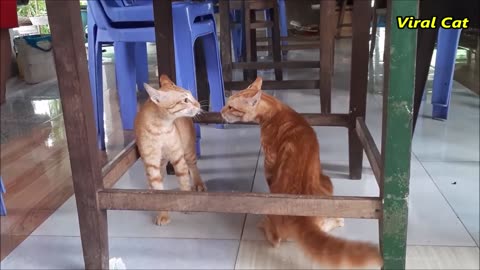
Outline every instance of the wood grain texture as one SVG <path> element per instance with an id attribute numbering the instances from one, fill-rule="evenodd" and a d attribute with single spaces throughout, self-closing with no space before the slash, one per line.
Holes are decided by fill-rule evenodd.
<path id="1" fill-rule="evenodd" d="M 162 1 L 153 1 L 153 6 L 155 29 L 156 44 L 160 46 L 156 46 L 157 52 L 157 57 L 158 75 L 165 74 L 174 82 L 176 81 L 175 66 L 175 52 L 173 34 L 173 27 L 172 4 L 172 0 L 164 0 Z"/>
<path id="2" fill-rule="evenodd" d="M 272 39 L 272 44 L 273 62 L 278 63 L 282 61 L 281 43 L 280 28 L 279 15 L 280 17 L 279 11 L 278 4 L 277 0 L 270 0 L 271 7 L 269 11 L 271 20 L 273 20 L 273 26 L 271 27 Z M 275 80 L 279 81 L 283 81 L 283 69 L 276 67 L 274 71 L 275 73 Z M 255 46 L 256 48 L 256 43 Z"/>
<path id="3" fill-rule="evenodd" d="M 336 30 L 335 17 L 336 1 L 322 0 L 320 3 L 320 17 L 319 24 L 320 46 L 320 69 L 319 73 L 320 83 L 320 98 L 321 106 L 320 108 L 322 113 L 331 113 L 331 98 L 332 80 L 334 69 L 334 58 L 335 36 Z"/>
<path id="4" fill-rule="evenodd" d="M 108 269 L 108 245 L 107 216 L 106 211 L 97 208 L 96 190 L 103 188 L 97 145 L 97 140 L 88 72 L 83 30 L 80 15 L 80 5 L 78 1 L 62 1 L 48 0 L 46 4 L 48 12 L 49 23 L 52 35 L 52 44 L 61 99 L 71 167 L 78 212 L 85 266 L 88 269 Z"/>
<path id="5" fill-rule="evenodd" d="M 319 80 L 294 80 L 276 81 L 264 80 L 262 86 L 262 90 L 282 90 L 305 89 L 318 89 L 320 84 Z M 237 90 L 244 89 L 250 85 L 252 81 L 233 81 L 229 82 L 225 82 L 225 88 L 231 90 Z"/>
<path id="6" fill-rule="evenodd" d="M 115 157 L 108 163 L 102 168 L 103 182 L 105 187 L 109 188 L 113 186 L 118 180 L 140 157 L 140 155 L 136 146 L 136 142 L 132 141 Z"/>
<path id="7" fill-rule="evenodd" d="M 370 1 L 354 1 L 353 12 L 353 31 L 351 64 L 350 87 L 350 101 L 349 110 L 352 116 L 353 122 L 358 117 L 365 117 L 366 109 L 368 78 L 369 47 L 371 12 Z M 351 179 L 360 179 L 362 174 L 363 152 L 363 148 L 355 130 L 355 122 L 348 131 L 349 145 L 349 166 Z"/>
<path id="8" fill-rule="evenodd" d="M 101 209 L 116 210 L 180 211 L 205 212 L 240 213 L 285 215 L 359 218 L 376 219 L 380 218 L 381 208 L 381 199 L 373 197 L 327 197 L 260 193 L 220 192 L 190 192 L 174 191 L 106 189 L 98 193 L 99 206 Z"/>
<path id="9" fill-rule="evenodd" d="M 254 67 L 254 68 L 261 69 L 283 68 L 288 69 L 293 69 L 316 68 L 320 68 L 320 64 L 319 61 L 281 61 L 277 62 L 241 62 L 233 63 L 232 65 L 233 69 L 246 69 Z"/>
<path id="10" fill-rule="evenodd" d="M 378 185 L 380 189 L 382 185 L 380 184 L 382 164 L 381 155 L 373 138 L 363 118 L 357 118 L 355 128 L 358 137 L 364 149 L 370 164 Z"/>
<path id="11" fill-rule="evenodd" d="M 232 57 L 231 53 L 230 16 L 229 12 L 230 10 L 230 1 L 219 1 L 220 25 L 220 43 L 221 57 L 223 77 L 225 82 L 229 82 L 232 81 Z"/>

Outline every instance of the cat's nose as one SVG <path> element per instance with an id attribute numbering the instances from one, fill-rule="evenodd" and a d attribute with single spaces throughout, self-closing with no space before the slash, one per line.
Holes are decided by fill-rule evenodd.
<path id="1" fill-rule="evenodd" d="M 226 113 L 228 110 L 229 106 L 227 105 L 225 105 L 221 110 L 222 113 Z"/>

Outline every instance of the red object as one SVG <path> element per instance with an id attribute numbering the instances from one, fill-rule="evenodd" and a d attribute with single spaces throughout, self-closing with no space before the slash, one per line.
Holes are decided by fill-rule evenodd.
<path id="1" fill-rule="evenodd" d="M 17 6 L 16 0 L 0 0 L 0 28 L 3 29 L 13 28 L 18 27 Z"/>

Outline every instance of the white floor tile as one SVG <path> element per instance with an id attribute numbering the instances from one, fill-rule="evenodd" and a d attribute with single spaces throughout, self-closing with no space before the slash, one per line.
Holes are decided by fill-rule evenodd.
<path id="1" fill-rule="evenodd" d="M 235 240 L 210 240 L 188 239 L 159 239 L 131 238 L 111 238 L 109 242 L 110 248 L 110 257 L 121 257 L 128 269 L 233 269 L 237 253 L 239 241 Z M 1 269 L 84 269 L 80 237 L 31 236 L 1 262 Z"/>
<path id="2" fill-rule="evenodd" d="M 479 213 L 480 212 L 479 205 L 479 162 L 422 162 L 422 164 L 430 175 L 435 183 L 447 200 L 478 245 L 479 243 L 479 224 L 480 220 Z"/>
<path id="3" fill-rule="evenodd" d="M 429 245 L 452 246 L 474 246 L 476 245 L 457 216 L 437 188 L 427 173 L 421 165 L 416 159 L 412 159 L 409 208 L 408 244 L 413 245 Z"/>
<path id="4" fill-rule="evenodd" d="M 479 97 L 459 84 L 455 83 L 450 105 L 448 119 L 445 121 L 431 119 L 431 105 L 428 97 L 427 102 L 423 104 L 413 142 L 413 151 L 420 161 L 479 161 L 479 142 L 478 138 L 479 134 L 480 117 L 479 112 L 480 108 Z"/>

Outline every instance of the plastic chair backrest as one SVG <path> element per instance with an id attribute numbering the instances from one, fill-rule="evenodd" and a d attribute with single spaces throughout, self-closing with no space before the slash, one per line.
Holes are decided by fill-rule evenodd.
<path id="1" fill-rule="evenodd" d="M 101 3 L 102 0 L 89 0 L 87 7 L 89 13 L 90 11 L 92 15 L 95 21 L 95 22 L 99 28 L 104 29 L 110 28 L 112 24 L 110 20 L 106 14 Z M 115 2 L 113 1 L 104 1 L 107 2 Z"/>

